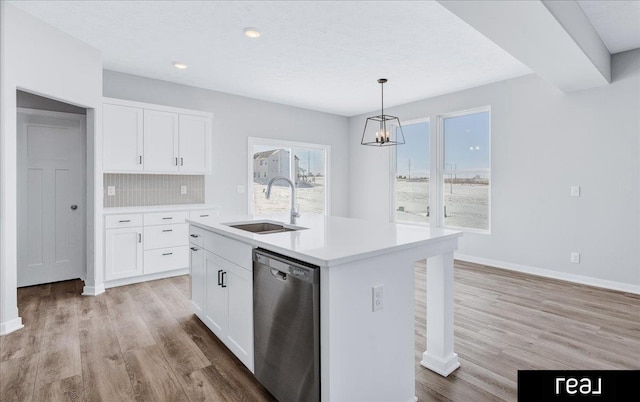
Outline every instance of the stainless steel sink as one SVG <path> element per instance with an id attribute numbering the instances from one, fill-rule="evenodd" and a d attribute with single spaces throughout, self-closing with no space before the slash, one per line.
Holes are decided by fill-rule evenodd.
<path id="1" fill-rule="evenodd" d="M 246 231 L 253 233 L 262 234 L 266 234 L 277 233 L 301 230 L 306 228 L 295 226 L 290 225 L 286 226 L 282 224 L 272 222 L 264 221 L 253 221 L 251 222 L 244 222 L 240 223 L 226 224 L 227 226 L 238 229 Z"/>

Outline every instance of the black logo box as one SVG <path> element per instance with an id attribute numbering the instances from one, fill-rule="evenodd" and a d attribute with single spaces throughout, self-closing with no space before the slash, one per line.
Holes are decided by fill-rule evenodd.
<path id="1" fill-rule="evenodd" d="M 640 370 L 518 370 L 518 402 L 550 402 L 573 401 L 625 402 L 630 401 L 636 402 L 640 400 Z"/>

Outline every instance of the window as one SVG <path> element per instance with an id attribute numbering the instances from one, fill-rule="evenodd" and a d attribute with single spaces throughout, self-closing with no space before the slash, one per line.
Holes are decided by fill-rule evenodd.
<path id="1" fill-rule="evenodd" d="M 296 184 L 297 200 L 301 213 L 315 213 L 328 214 L 327 200 L 328 196 L 328 168 L 327 164 L 330 147 L 325 145 L 307 144 L 294 142 L 253 138 L 249 138 L 249 167 L 250 187 L 254 190 L 249 192 L 249 214 L 259 215 L 290 211 L 290 187 L 284 180 L 278 181 L 273 184 L 270 199 L 266 199 L 266 188 L 270 180 L 279 176 L 287 177 Z"/>
<path id="2" fill-rule="evenodd" d="M 417 120 L 403 123 L 403 131 L 405 139 L 405 145 L 393 147 L 395 151 L 395 175 L 394 179 L 395 193 L 395 220 L 399 222 L 420 223 L 429 224 L 429 194 L 430 176 L 429 172 L 430 154 L 429 140 L 430 132 L 430 125 L 429 120 Z"/>
<path id="3" fill-rule="evenodd" d="M 490 108 L 477 109 L 441 116 L 441 123 L 443 154 L 443 163 L 440 167 L 442 174 L 441 185 L 444 204 L 444 226 L 448 227 L 476 229 L 482 231 L 488 231 L 490 227 L 490 172 L 491 164 L 490 141 Z"/>

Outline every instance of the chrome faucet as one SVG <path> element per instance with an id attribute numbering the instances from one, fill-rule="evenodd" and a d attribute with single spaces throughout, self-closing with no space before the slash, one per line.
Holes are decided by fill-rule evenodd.
<path id="1" fill-rule="evenodd" d="M 277 176 L 269 181 L 266 192 L 266 198 L 268 199 L 270 198 L 271 188 L 274 182 L 278 180 L 284 180 L 290 185 L 291 189 L 291 205 L 290 224 L 296 224 L 296 218 L 300 217 L 300 214 L 298 210 L 296 198 L 296 190 L 295 185 L 289 178 L 282 176 Z"/>

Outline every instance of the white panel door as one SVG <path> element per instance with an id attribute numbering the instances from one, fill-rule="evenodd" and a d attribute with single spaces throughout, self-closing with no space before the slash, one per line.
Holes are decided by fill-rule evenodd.
<path id="1" fill-rule="evenodd" d="M 178 114 L 174 113 L 145 109 L 144 114 L 144 170 L 156 172 L 173 172 L 179 170 L 178 139 Z"/>
<path id="2" fill-rule="evenodd" d="M 211 119 L 202 116 L 182 115 L 179 116 L 179 140 L 180 162 L 180 171 L 187 173 L 206 173 L 210 170 L 211 152 L 211 138 L 210 134 L 211 128 Z"/>
<path id="3" fill-rule="evenodd" d="M 85 116 L 72 114 L 21 109 L 18 113 L 17 127 L 18 145 L 17 199 L 18 203 L 18 287 L 85 277 L 86 261 L 86 123 Z"/>
<path id="4" fill-rule="evenodd" d="M 105 171 L 141 171 L 143 167 L 143 109 L 133 107 L 107 104 L 103 104 L 103 167 Z"/>

